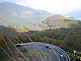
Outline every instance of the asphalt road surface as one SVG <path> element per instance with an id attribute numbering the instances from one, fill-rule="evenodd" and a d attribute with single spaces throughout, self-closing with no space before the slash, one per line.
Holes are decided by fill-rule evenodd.
<path id="1" fill-rule="evenodd" d="M 43 52 L 47 54 L 49 58 L 49 61 L 70 61 L 70 59 L 68 55 L 67 55 L 65 51 L 58 47 L 54 45 L 46 43 L 36 42 L 32 42 L 28 43 L 24 43 L 20 45 L 23 45 L 28 49 L 38 50 Z"/>

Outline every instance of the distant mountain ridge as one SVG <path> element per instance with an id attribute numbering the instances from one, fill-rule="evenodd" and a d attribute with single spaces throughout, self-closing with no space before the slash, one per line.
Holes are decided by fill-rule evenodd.
<path id="1" fill-rule="evenodd" d="M 70 19 L 75 20 L 81 21 L 81 17 L 69 17 Z"/>
<path id="2" fill-rule="evenodd" d="M 54 29 L 67 28 L 81 28 L 81 21 L 73 20 L 70 19 L 61 15 L 54 15 L 47 18 L 47 19 L 39 23 L 38 21 L 38 23 L 34 23 L 31 27 L 31 30 L 39 30 L 40 31 L 41 30 Z M 29 28 L 30 30 L 30 27 Z"/>
<path id="3" fill-rule="evenodd" d="M 72 19 L 75 20 L 80 20 L 81 22 L 81 10 L 77 10 L 79 11 L 75 11 L 67 14 L 65 15 Z"/>
<path id="4" fill-rule="evenodd" d="M 46 18 L 51 15 L 50 13 L 46 11 L 38 10 L 28 7 L 19 5 L 14 3 L 7 2 L 4 2 L 0 3 L 0 24 L 5 25 L 27 25 L 31 24 L 36 21 L 41 21 L 45 19 Z"/>
<path id="5" fill-rule="evenodd" d="M 54 28 L 58 28 L 63 26 L 64 24 L 64 20 L 67 19 L 68 19 L 68 18 L 61 15 L 57 15 L 59 14 L 48 17 L 45 21 L 42 21 L 43 23 L 48 25 L 49 27 Z"/>

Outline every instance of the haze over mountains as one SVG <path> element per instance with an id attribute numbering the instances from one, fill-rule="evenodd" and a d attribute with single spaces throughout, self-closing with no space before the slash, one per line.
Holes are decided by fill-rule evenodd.
<path id="1" fill-rule="evenodd" d="M 50 13 L 46 11 L 38 10 L 32 8 L 19 5 L 14 3 L 7 2 L 4 2 L 0 3 L 0 25 L 29 25 L 35 22 L 36 21 L 42 21 L 46 18 L 51 15 Z"/>
<path id="2" fill-rule="evenodd" d="M 77 10 L 79 11 L 75 11 L 67 14 L 65 15 L 72 19 L 75 20 L 80 20 L 81 22 L 81 10 Z"/>
<path id="3" fill-rule="evenodd" d="M 47 19 L 41 22 L 37 22 L 32 25 L 33 26 L 28 27 L 29 29 L 34 30 L 43 30 L 50 29 L 54 29 L 67 28 L 81 28 L 81 21 L 73 20 L 70 19 L 61 15 L 54 15 L 47 18 Z"/>
<path id="4" fill-rule="evenodd" d="M 34 23 L 44 21 L 45 24 L 45 21 L 44 20 L 48 17 L 52 15 L 49 13 L 49 12 L 41 10 L 37 10 L 29 7 L 19 5 L 14 3 L 7 2 L 3 2 L 1 3 L 0 4 L 0 25 L 19 25 L 17 26 L 22 25 L 20 26 L 26 25 L 24 26 L 29 25 L 30 25 Z M 81 20 L 80 11 L 75 11 L 77 12 L 73 12 L 65 15 L 68 16 L 70 19 L 75 20 Z M 41 25 L 45 25 L 47 28 L 47 25 L 43 24 Z M 56 19 L 55 17 L 54 19 Z M 58 17 L 58 16 L 57 15 L 57 17 Z M 52 19 L 53 19 L 53 18 L 52 17 Z"/>
<path id="5" fill-rule="evenodd" d="M 0 3 L 0 47 L 2 47 L 0 50 L 0 61 L 26 61 L 24 60 L 23 60 L 21 55 L 17 52 L 20 52 L 15 50 L 15 46 L 16 44 L 32 42 L 32 41 L 35 42 L 40 42 L 53 44 L 58 46 L 65 50 L 65 51 L 69 53 L 68 55 L 70 55 L 71 61 L 78 61 L 75 59 L 80 59 L 80 61 L 81 61 L 81 56 L 80 58 L 81 53 L 81 21 L 77 21 L 79 20 L 76 18 L 81 18 L 80 11 L 75 12 L 67 14 L 66 16 L 69 16 L 67 17 L 57 14 L 56 15 L 52 15 L 48 12 L 46 11 L 38 10 L 28 7 L 19 5 L 14 3 L 4 2 L 2 3 Z M 9 53 L 10 57 L 14 58 L 15 59 L 20 59 L 18 60 L 12 60 L 5 54 L 2 48 L 8 53 Z M 27 57 L 29 57 L 30 55 L 26 53 L 25 55 L 25 52 L 28 52 L 26 48 L 26 51 L 23 51 L 23 54 Z M 79 57 L 78 54 L 72 52 L 75 50 L 76 51 L 74 52 L 79 51 L 80 53 Z M 10 49 L 8 49 L 8 45 L 9 47 Z M 31 59 L 33 57 L 30 57 L 30 58 Z M 34 55 L 38 56 L 35 54 L 34 54 Z M 40 59 L 36 60 L 38 61 Z M 52 8 L 54 8 L 53 6 Z M 14 47 L 13 45 L 14 43 Z M 22 50 L 24 50 L 23 48 Z M 10 53 L 12 52 L 12 54 Z M 77 54 L 77 58 L 76 56 Z M 31 61 L 33 61 L 32 59 Z M 10 51 L 11 49 L 11 52 Z M 33 51 L 32 52 L 33 54 Z M 58 55 L 59 57 L 59 54 Z"/>

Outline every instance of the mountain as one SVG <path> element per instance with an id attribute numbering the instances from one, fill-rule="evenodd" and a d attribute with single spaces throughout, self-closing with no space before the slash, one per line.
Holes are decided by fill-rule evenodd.
<path id="1" fill-rule="evenodd" d="M 81 22 L 81 10 L 77 10 L 79 11 L 75 11 L 67 14 L 65 15 L 72 19 L 75 20 L 80 20 Z"/>
<path id="2" fill-rule="evenodd" d="M 36 31 L 44 30 L 45 28 L 45 30 L 49 29 L 49 26 L 48 25 L 41 22 L 36 22 L 33 24 L 26 27 L 30 29 L 28 30 L 38 30 Z"/>
<path id="3" fill-rule="evenodd" d="M 81 21 L 81 17 L 69 17 L 70 19 L 75 20 Z"/>
<path id="4" fill-rule="evenodd" d="M 46 11 L 38 10 L 28 7 L 19 5 L 14 3 L 7 2 L 4 2 L 0 3 L 0 25 L 27 25 L 31 24 L 36 21 L 42 21 L 46 18 L 51 15 L 50 13 Z"/>
<path id="5" fill-rule="evenodd" d="M 64 20 L 67 19 L 69 19 L 65 17 L 60 15 L 54 15 L 50 17 L 49 17 L 44 21 L 43 22 L 43 23 L 48 25 L 48 26 L 52 28 L 56 28 L 63 27 L 64 23 Z"/>
<path id="6" fill-rule="evenodd" d="M 31 30 L 37 30 L 38 28 L 39 30 L 46 30 L 46 29 L 59 29 L 59 28 L 81 28 L 81 21 L 77 21 L 77 20 L 72 20 L 68 18 L 61 15 L 54 15 L 49 17 L 47 19 L 39 23 L 34 23 L 33 26 L 31 26 L 32 29 Z M 30 27 L 29 28 L 30 28 Z M 39 28 L 40 28 L 40 29 Z"/>

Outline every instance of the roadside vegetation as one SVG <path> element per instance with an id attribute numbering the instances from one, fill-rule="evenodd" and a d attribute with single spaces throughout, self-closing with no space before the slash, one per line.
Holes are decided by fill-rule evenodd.
<path id="1" fill-rule="evenodd" d="M 36 42 L 41 42 L 53 44 L 60 47 L 65 50 L 68 54 L 70 56 L 71 60 L 75 60 L 75 57 L 77 57 L 76 60 L 78 59 L 81 60 L 81 54 L 78 54 L 79 53 L 81 53 L 81 29 L 79 28 L 71 29 L 73 28 L 64 29 L 66 28 L 57 29 L 53 29 L 55 30 L 51 29 L 42 31 L 31 31 L 27 32 L 29 31 L 25 32 L 17 32 L 15 27 L 15 29 L 11 28 L 4 27 L 0 27 L 1 31 L 0 29 L 0 35 L 1 33 L 0 38 L 0 46 L 5 49 L 6 52 L 11 56 L 12 56 L 10 53 L 8 48 L 7 47 L 7 46 L 8 45 L 12 53 L 13 51 L 14 52 L 15 49 L 15 47 L 12 47 L 16 44 L 20 43 L 24 43 L 33 42 L 31 41 Z M 9 61 L 10 60 L 8 56 L 4 53 L 2 49 L 0 47 L 0 61 L 6 61 L 4 60 Z M 74 50 L 78 52 L 77 54 L 76 56 L 75 53 L 72 51 Z M 30 49 L 31 53 L 34 52 L 33 56 L 35 53 L 35 51 L 31 51 Z M 22 54 L 30 54 L 26 52 L 25 52 Z M 38 57 L 35 56 L 35 57 L 38 61 Z M 7 32 L 4 31 L 5 29 L 6 31 Z M 12 43 L 13 41 L 14 45 Z M 13 55 L 15 54 L 13 52 Z M 30 58 L 32 57 L 30 56 L 29 56 Z M 5 44 L 5 40 L 6 42 Z M 7 43 L 7 44 L 6 46 L 6 43 Z"/>
<path id="2" fill-rule="evenodd" d="M 27 51 L 22 51 L 22 53 L 26 56 L 32 61 L 47 61 L 45 60 L 49 61 L 48 58 L 48 56 L 44 53 L 40 51 L 34 50 L 29 50 Z"/>

